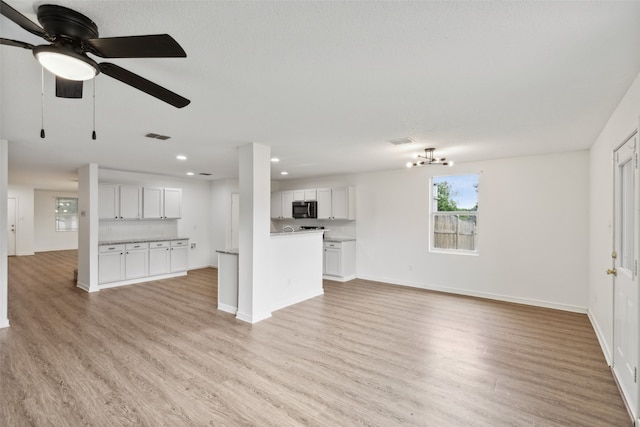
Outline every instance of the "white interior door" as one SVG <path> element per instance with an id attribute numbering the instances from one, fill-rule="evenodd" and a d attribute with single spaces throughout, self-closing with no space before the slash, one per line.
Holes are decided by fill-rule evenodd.
<path id="1" fill-rule="evenodd" d="M 15 198 L 8 198 L 8 231 L 7 235 L 8 245 L 8 256 L 16 256 L 16 239 L 17 221 L 16 207 L 17 207 Z"/>
<path id="2" fill-rule="evenodd" d="M 637 402 L 638 396 L 637 377 L 638 355 L 638 295 L 637 272 L 638 240 L 637 236 L 638 224 L 638 203 L 637 135 L 636 134 L 615 152 L 614 239 L 613 269 L 607 272 L 613 274 L 614 288 L 614 354 L 613 369 L 625 397 L 634 417 L 637 417 Z"/>
<path id="3" fill-rule="evenodd" d="M 233 193 L 231 201 L 231 248 L 237 249 L 239 244 L 238 240 L 239 238 L 239 193 Z"/>

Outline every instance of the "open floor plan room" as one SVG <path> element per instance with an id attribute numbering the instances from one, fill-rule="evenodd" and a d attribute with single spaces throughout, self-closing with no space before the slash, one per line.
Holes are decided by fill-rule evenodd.
<path id="1" fill-rule="evenodd" d="M 217 310 L 217 269 L 191 270 L 187 276 L 88 293 L 76 288 L 72 279 L 78 251 L 42 252 L 30 257 L 9 257 L 10 328 L 0 330 L 0 418 L 6 426 L 224 425 L 433 426 L 630 426 L 631 422 L 587 315 L 397 286 L 357 279 L 346 284 L 324 280 L 324 295 L 275 312 L 271 318 L 254 325 L 239 321 L 231 314 Z"/>

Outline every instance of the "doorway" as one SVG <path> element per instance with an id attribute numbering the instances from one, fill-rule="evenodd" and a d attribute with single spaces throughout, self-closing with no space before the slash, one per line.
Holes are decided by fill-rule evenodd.
<path id="1" fill-rule="evenodd" d="M 637 134 L 633 134 L 614 152 L 614 249 L 612 255 L 613 269 L 606 271 L 613 276 L 614 302 L 614 342 L 613 371 L 634 418 L 638 416 L 638 389 L 637 385 L 638 349 L 638 278 L 637 273 L 638 235 L 638 191 Z"/>
<path id="2" fill-rule="evenodd" d="M 8 198 L 8 224 L 7 222 L 8 230 L 7 235 L 8 249 L 7 256 L 15 256 L 16 254 L 17 217 L 17 205 L 16 198 Z"/>

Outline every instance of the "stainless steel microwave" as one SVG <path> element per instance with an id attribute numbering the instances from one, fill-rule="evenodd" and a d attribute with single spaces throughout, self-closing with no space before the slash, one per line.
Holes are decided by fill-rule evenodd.
<path id="1" fill-rule="evenodd" d="M 292 214 L 293 218 L 317 218 L 317 201 L 293 201 L 292 204 Z"/>

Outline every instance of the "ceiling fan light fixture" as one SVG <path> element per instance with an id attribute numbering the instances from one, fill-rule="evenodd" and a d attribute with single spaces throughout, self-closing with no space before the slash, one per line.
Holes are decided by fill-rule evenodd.
<path id="1" fill-rule="evenodd" d="M 446 158 L 439 158 L 434 155 L 435 148 L 424 148 L 424 154 L 416 153 L 413 154 L 413 158 L 417 159 L 412 162 L 408 162 L 406 165 L 408 168 L 426 165 L 432 165 L 453 166 L 453 161 L 447 161 Z"/>
<path id="2" fill-rule="evenodd" d="M 72 50 L 58 48 L 57 46 L 50 46 L 45 45 L 41 46 L 37 46 L 33 48 L 33 54 L 38 61 L 43 67 L 57 76 L 61 77 L 68 80 L 79 81 L 89 80 L 95 77 L 99 72 L 97 63 L 85 55 L 79 54 Z"/>

